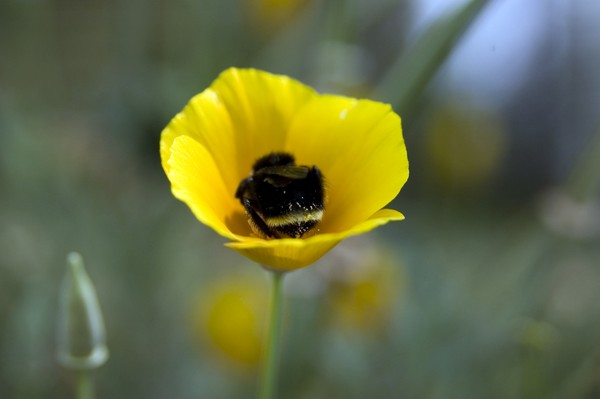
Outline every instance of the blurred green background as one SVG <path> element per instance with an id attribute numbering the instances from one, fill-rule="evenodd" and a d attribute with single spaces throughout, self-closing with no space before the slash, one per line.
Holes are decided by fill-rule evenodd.
<path id="1" fill-rule="evenodd" d="M 600 4 L 593 0 L 493 0 L 480 13 L 429 84 L 419 86 L 407 100 L 399 94 L 423 65 L 409 63 L 429 50 L 420 39 L 429 28 L 465 2 L 446 0 L 129 0 L 0 0 L 0 398 L 72 398 L 74 376 L 55 362 L 55 333 L 59 288 L 69 250 L 82 253 L 103 309 L 111 359 L 95 372 L 98 398 L 253 398 L 268 286 L 263 270 L 223 246 L 224 240 L 196 220 L 186 206 L 173 198 L 159 162 L 158 143 L 161 130 L 184 105 L 229 66 L 255 67 L 292 76 L 322 91 L 385 100 L 401 112 L 412 177 L 392 206 L 406 214 L 407 219 L 343 243 L 315 266 L 293 273 L 286 282 L 287 306 L 280 390 L 282 398 L 600 398 L 600 212 L 598 206 L 600 143 Z"/>

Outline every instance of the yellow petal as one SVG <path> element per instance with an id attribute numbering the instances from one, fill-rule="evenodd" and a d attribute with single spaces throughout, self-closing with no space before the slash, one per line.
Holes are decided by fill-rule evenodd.
<path id="1" fill-rule="evenodd" d="M 295 154 L 299 164 L 315 165 L 320 168 L 326 182 L 327 200 L 321 229 L 322 233 L 339 233 L 363 221 L 390 202 L 398 193 L 408 177 L 408 162 L 402 134 L 400 119 L 388 105 L 367 100 L 359 100 L 338 96 L 322 95 L 312 101 L 298 112 L 291 127 L 286 144 L 286 151 Z"/>
<path id="2" fill-rule="evenodd" d="M 281 271 L 290 271 L 308 266 L 316 261 L 341 241 L 349 236 L 361 234 L 371 230 L 390 221 L 404 220 L 404 216 L 399 212 L 389 209 L 384 209 L 377 212 L 366 220 L 340 233 L 318 234 L 305 239 L 283 239 L 271 240 L 249 239 L 239 242 L 226 243 L 226 245 L 254 261 L 270 269 Z"/>
<path id="3" fill-rule="evenodd" d="M 287 132 L 294 116 L 301 107 L 317 95 L 311 88 L 285 76 L 275 75 L 252 69 L 237 69 L 231 68 L 222 73 L 210 88 L 225 109 L 235 136 L 226 138 L 228 142 L 232 142 L 235 150 L 225 159 L 218 158 L 222 149 L 221 146 L 206 146 L 214 155 L 219 168 L 234 168 L 237 179 L 233 182 L 234 188 L 232 195 L 242 178 L 247 177 L 254 162 L 259 158 L 271 152 L 282 150 Z M 217 131 L 208 134 L 217 135 L 223 134 Z"/>
<path id="4" fill-rule="evenodd" d="M 218 98 L 217 94 L 209 88 L 191 99 L 182 112 L 176 115 L 162 133 L 160 145 L 161 158 L 164 170 L 168 173 L 170 167 L 168 163 L 172 144 L 177 137 L 186 136 L 191 138 L 202 145 L 213 157 L 218 166 L 224 181 L 225 186 L 230 190 L 234 190 L 239 181 L 235 168 L 229 167 L 220 167 L 228 163 L 235 164 L 236 149 L 235 145 L 237 132 L 233 129 L 228 111 Z M 198 178 L 202 178 L 201 173 Z"/>
<path id="5" fill-rule="evenodd" d="M 231 239 L 238 239 L 232 230 L 239 234 L 249 234 L 249 228 L 242 225 L 236 225 L 235 220 L 231 220 L 229 210 L 235 207 L 237 201 L 226 188 L 220 173 L 211 155 L 205 148 L 189 136 L 180 136 L 175 138 L 169 150 L 170 156 L 166 163 L 167 168 L 165 169 L 172 186 L 172 192 L 175 197 L 187 204 L 198 219 L 215 230 L 220 234 Z"/>
<path id="6" fill-rule="evenodd" d="M 210 88 L 191 99 L 182 112 L 176 115 L 162 133 L 160 147 L 163 168 L 168 176 L 174 162 L 170 161 L 173 142 L 179 137 L 185 136 L 191 138 L 203 147 L 212 158 L 215 170 L 219 172 L 223 187 L 230 197 L 220 205 L 225 209 L 220 210 L 219 214 L 237 218 L 244 211 L 239 202 L 234 200 L 235 191 L 241 180 L 249 175 L 252 165 L 257 159 L 271 152 L 282 150 L 285 137 L 294 116 L 298 109 L 317 95 L 311 88 L 285 76 L 275 75 L 252 69 L 238 69 L 232 68 L 223 72 Z M 214 185 L 214 170 L 209 170 L 197 170 L 194 179 L 190 177 L 184 184 L 196 182 L 210 190 L 209 180 Z M 198 216 L 201 212 L 198 208 L 194 213 Z"/>

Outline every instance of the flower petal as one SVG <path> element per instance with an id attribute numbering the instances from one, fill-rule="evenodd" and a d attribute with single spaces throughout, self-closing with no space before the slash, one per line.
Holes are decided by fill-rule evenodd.
<path id="1" fill-rule="evenodd" d="M 233 128 L 228 111 L 219 99 L 216 93 L 209 88 L 191 99 L 182 112 L 176 115 L 162 133 L 160 145 L 160 153 L 163 167 L 168 176 L 170 167 L 168 163 L 171 155 L 171 148 L 175 139 L 182 136 L 190 137 L 205 148 L 215 160 L 223 177 L 225 186 L 230 190 L 234 190 L 239 181 L 235 168 L 223 167 L 228 162 L 235 164 L 235 156 L 236 152 L 235 143 L 237 134 Z M 202 173 L 196 177 L 202 179 Z"/>
<path id="2" fill-rule="evenodd" d="M 165 170 L 171 183 L 172 192 L 174 196 L 188 205 L 196 217 L 202 222 L 211 227 L 220 234 L 231 239 L 239 239 L 233 232 L 249 234 L 249 226 L 237 225 L 228 212 L 235 206 L 236 199 L 229 193 L 224 184 L 220 172 L 208 150 L 189 136 L 178 136 L 174 140 L 169 150 L 170 156 L 166 163 L 167 167 Z"/>
<path id="3" fill-rule="evenodd" d="M 240 69 L 230 68 L 222 73 L 210 88 L 211 100 L 217 102 L 226 115 L 233 133 L 223 141 L 234 146 L 233 152 L 229 151 L 229 158 L 216 160 L 220 168 L 231 168 L 232 162 L 237 169 L 235 184 L 236 188 L 240 180 L 248 175 L 252 165 L 258 158 L 272 151 L 281 151 L 285 137 L 296 111 L 317 95 L 312 89 L 286 76 L 269 74 L 255 69 Z M 207 145 L 208 150 L 217 157 L 222 151 L 221 145 Z M 195 111 L 199 113 L 213 111 L 203 109 L 204 101 L 194 105 Z M 223 133 L 217 130 L 209 132 L 204 131 L 202 135 L 219 136 Z"/>
<path id="4" fill-rule="evenodd" d="M 243 241 L 224 244 L 256 262 L 270 269 L 281 271 L 290 271 L 308 266 L 316 261 L 341 241 L 349 236 L 361 234 L 371 230 L 390 221 L 404 220 L 404 216 L 399 212 L 389 209 L 382 209 L 366 220 L 340 233 L 319 234 L 305 239 L 281 239 L 273 240 L 247 239 Z"/>
<path id="5" fill-rule="evenodd" d="M 321 229 L 321 233 L 341 233 L 364 220 L 390 202 L 398 193 L 408 177 L 408 161 L 402 134 L 400 119 L 393 111 L 389 105 L 367 100 L 359 100 L 338 96 L 322 95 L 312 101 L 298 112 L 291 127 L 285 147 L 287 151 L 294 154 L 299 164 L 316 165 L 321 169 L 326 182 L 327 202 Z"/>
<path id="6" fill-rule="evenodd" d="M 239 182 L 249 175 L 253 162 L 270 152 L 282 150 L 285 137 L 294 115 L 301 106 L 317 95 L 312 89 L 286 76 L 275 75 L 252 69 L 241 69 L 230 68 L 222 73 L 208 89 L 191 99 L 182 112 L 176 115 L 162 133 L 160 147 L 163 168 L 170 179 L 170 170 L 177 163 L 171 160 L 174 141 L 179 137 L 189 137 L 203 148 L 204 152 L 212 158 L 211 167 L 218 171 L 222 181 L 218 183 L 223 191 L 222 195 L 223 201 L 214 203 L 215 208 L 208 211 L 201 209 L 203 202 L 194 203 L 196 217 L 215 211 L 219 215 L 235 219 L 244 213 L 242 205 L 234 198 Z M 190 192 L 195 192 L 202 186 L 206 191 L 217 184 L 215 170 L 198 168 L 187 180 L 180 179 L 178 191 L 185 189 L 184 185 L 192 183 L 196 187 L 186 188 Z M 248 232 L 250 227 L 246 226 L 237 233 Z"/>

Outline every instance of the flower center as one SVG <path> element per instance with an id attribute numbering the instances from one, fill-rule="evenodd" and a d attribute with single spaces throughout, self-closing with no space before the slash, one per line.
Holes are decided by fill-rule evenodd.
<path id="1" fill-rule="evenodd" d="M 250 176 L 241 181 L 236 192 L 235 197 L 239 199 L 246 211 L 250 226 L 257 235 L 267 238 L 301 238 L 307 233 L 314 230 L 322 218 L 324 207 L 324 191 L 323 178 L 319 169 L 315 166 L 296 165 L 294 157 L 288 153 L 280 152 L 274 152 L 260 158 L 254 163 Z"/>

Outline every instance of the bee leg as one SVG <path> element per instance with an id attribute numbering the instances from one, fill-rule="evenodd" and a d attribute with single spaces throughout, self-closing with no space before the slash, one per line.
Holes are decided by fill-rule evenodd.
<path id="1" fill-rule="evenodd" d="M 255 202 L 248 198 L 243 198 L 242 202 L 251 220 L 261 232 L 262 232 L 267 236 L 273 238 L 282 238 L 277 232 L 272 230 L 255 210 Z"/>

